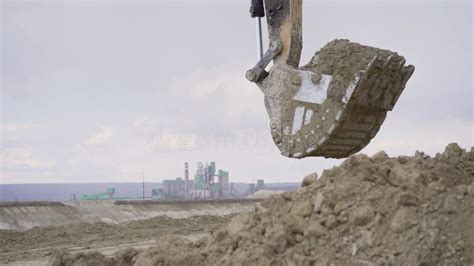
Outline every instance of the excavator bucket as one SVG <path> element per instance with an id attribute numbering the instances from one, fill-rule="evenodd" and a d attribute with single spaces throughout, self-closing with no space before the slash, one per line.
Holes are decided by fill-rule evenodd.
<path id="1" fill-rule="evenodd" d="M 346 157 L 364 148 L 377 133 L 385 119 L 387 112 L 392 110 L 414 69 L 412 66 L 404 66 L 405 62 L 404 58 L 392 52 L 360 45 L 344 40 L 336 40 L 328 44 L 318 52 L 306 66 L 297 69 L 284 64 L 278 64 L 271 68 L 267 77 L 256 83 L 265 95 L 265 104 L 271 123 L 271 131 L 274 142 L 285 156 L 299 158 L 310 156 L 321 156 L 335 158 L 341 158 Z"/>
<path id="2" fill-rule="evenodd" d="M 365 46 L 345 40 L 334 40 L 318 51 L 307 65 L 298 67 L 301 50 L 301 0 L 288 0 L 278 1 L 279 10 L 273 6 L 276 1 L 267 0 L 266 7 L 270 36 L 270 48 L 256 66 L 247 72 L 247 78 L 255 82 L 264 94 L 265 104 L 270 120 L 271 135 L 282 154 L 288 157 L 301 158 L 312 156 L 320 156 L 330 158 L 344 158 L 361 150 L 375 137 L 386 117 L 387 112 L 393 109 L 408 80 L 414 72 L 414 66 L 405 66 L 405 59 L 396 53 L 386 50 Z M 264 66 L 273 59 L 274 65 L 267 73 Z"/>

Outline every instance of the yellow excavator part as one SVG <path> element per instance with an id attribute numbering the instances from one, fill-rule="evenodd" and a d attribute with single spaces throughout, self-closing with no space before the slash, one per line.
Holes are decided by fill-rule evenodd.
<path id="1" fill-rule="evenodd" d="M 302 158 L 310 156 L 320 156 L 330 158 L 344 158 L 361 150 L 375 137 L 386 117 L 388 111 L 393 109 L 408 80 L 414 72 L 414 66 L 405 66 L 405 58 L 394 52 L 362 45 L 345 40 L 333 40 L 316 53 L 309 63 L 302 67 L 298 67 L 302 48 L 301 19 L 302 0 L 266 0 L 265 5 L 271 46 L 254 68 L 247 71 L 246 77 L 260 88 L 265 97 L 265 104 L 270 120 L 270 127 L 273 140 L 284 156 L 295 158 Z M 272 60 L 274 64 L 268 72 L 264 69 Z"/>

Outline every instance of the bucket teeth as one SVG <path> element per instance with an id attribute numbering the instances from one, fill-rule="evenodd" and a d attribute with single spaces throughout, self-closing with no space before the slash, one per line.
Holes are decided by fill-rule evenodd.
<path id="1" fill-rule="evenodd" d="M 265 96 L 265 104 L 271 123 L 272 137 L 283 155 L 294 158 L 302 158 L 310 156 L 319 156 L 333 158 L 343 158 L 357 152 L 366 146 L 377 133 L 384 120 L 388 111 L 392 110 L 414 70 L 413 66 L 405 66 L 405 58 L 393 52 L 361 45 L 344 40 L 334 40 L 321 49 L 305 67 L 297 68 L 283 64 L 276 64 L 270 70 L 268 76 L 257 83 Z"/>

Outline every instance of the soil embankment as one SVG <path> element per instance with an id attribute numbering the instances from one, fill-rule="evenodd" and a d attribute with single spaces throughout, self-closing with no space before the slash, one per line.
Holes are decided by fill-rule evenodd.
<path id="1" fill-rule="evenodd" d="M 249 200 L 233 200 L 215 201 L 177 202 L 139 201 L 115 201 L 111 200 L 97 201 L 84 201 L 63 203 L 53 202 L 7 203 L 0 204 L 0 230 L 27 230 L 39 226 L 59 226 L 69 224 L 102 222 L 106 223 L 115 224 L 137 220 L 148 219 L 161 216 L 173 218 L 184 218 L 207 215 L 212 216 L 222 216 L 245 211 L 251 210 L 257 200 Z"/>
<path id="2" fill-rule="evenodd" d="M 472 265 L 474 261 L 474 163 L 474 147 L 469 151 L 463 150 L 456 144 L 449 144 L 444 152 L 432 157 L 418 151 L 414 156 L 399 156 L 391 159 L 385 152 L 380 152 L 371 157 L 361 154 L 352 156 L 338 167 L 324 171 L 320 179 L 316 179 L 314 174 L 304 180 L 305 187 L 294 193 L 287 193 L 269 198 L 261 203 L 253 211 L 236 216 L 226 225 L 198 241 L 191 241 L 176 237 L 169 237 L 161 241 L 154 247 L 144 250 L 128 249 L 109 258 L 98 253 L 55 253 L 51 262 L 55 265 L 84 265 L 80 263 L 99 263 L 103 265 L 317 265 Z"/>

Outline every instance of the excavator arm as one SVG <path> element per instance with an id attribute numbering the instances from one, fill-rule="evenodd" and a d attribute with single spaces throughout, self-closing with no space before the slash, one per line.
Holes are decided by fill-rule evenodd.
<path id="1" fill-rule="evenodd" d="M 259 61 L 254 68 L 248 71 L 246 75 L 251 82 L 256 82 L 268 74 L 265 69 L 273 59 L 274 64 L 283 64 L 298 67 L 302 49 L 302 0 L 283 0 L 279 1 L 269 0 L 265 0 L 265 9 L 263 4 L 263 0 L 252 0 L 252 4 L 250 10 L 251 17 L 256 18 L 257 32 L 257 49 L 259 57 Z M 269 49 L 262 58 L 261 54 L 262 48 L 261 19 L 266 13 L 269 36 Z"/>
<path id="2" fill-rule="evenodd" d="M 264 0 L 252 0 L 251 15 L 257 19 L 257 40 L 258 50 L 262 50 L 260 18 L 266 14 L 269 36 L 269 48 L 262 57 L 259 52 L 259 60 L 255 66 L 246 72 L 246 78 L 257 85 L 265 95 L 265 106 L 270 119 L 270 127 L 273 140 L 284 156 L 295 158 L 302 158 L 312 156 L 320 156 L 328 158 L 344 158 L 361 150 L 375 137 L 386 117 L 388 111 L 393 109 L 408 80 L 414 72 L 414 66 L 405 66 L 405 58 L 394 52 L 362 45 L 345 40 L 334 40 L 317 52 L 308 64 L 299 67 L 302 45 L 302 0 Z M 267 67 L 273 59 L 273 65 L 268 72 Z"/>

